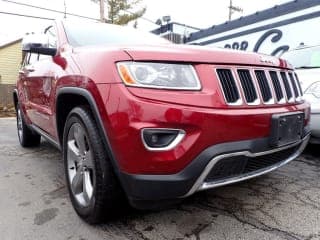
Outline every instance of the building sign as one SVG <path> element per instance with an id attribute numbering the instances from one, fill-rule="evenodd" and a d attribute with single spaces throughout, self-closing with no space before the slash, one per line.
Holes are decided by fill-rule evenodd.
<path id="1" fill-rule="evenodd" d="M 251 15 L 207 29 L 192 34 L 186 41 L 187 44 L 194 44 L 227 48 L 264 53 L 267 54 L 277 56 L 290 49 L 295 48 L 302 44 L 307 45 L 315 45 L 320 44 L 320 35 L 318 31 L 320 24 L 320 0 L 297 0 Z"/>

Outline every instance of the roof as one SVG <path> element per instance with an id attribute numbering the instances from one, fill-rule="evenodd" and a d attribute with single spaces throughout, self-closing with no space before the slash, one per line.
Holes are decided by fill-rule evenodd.
<path id="1" fill-rule="evenodd" d="M 0 49 L 2 49 L 17 43 L 23 40 L 21 39 L 23 38 L 17 38 L 19 39 L 12 40 L 8 42 L 9 41 L 0 44 Z"/>
<path id="2" fill-rule="evenodd" d="M 188 42 L 194 41 L 199 39 L 220 33 L 242 27 L 272 18 L 279 17 L 279 16 L 305 9 L 320 5 L 320 0 L 295 0 L 290 2 L 275 6 L 271 8 L 261 11 L 255 13 L 235 20 L 229 21 L 219 25 L 213 25 L 212 27 L 195 32 L 190 34 L 190 36 L 185 40 Z"/>

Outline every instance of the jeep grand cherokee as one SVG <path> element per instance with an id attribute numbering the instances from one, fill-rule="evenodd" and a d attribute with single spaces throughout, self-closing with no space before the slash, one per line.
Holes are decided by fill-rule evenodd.
<path id="1" fill-rule="evenodd" d="M 42 136 L 62 151 L 64 160 L 66 179 L 72 203 L 78 215 L 90 223 L 95 223 L 114 214 L 125 198 L 135 207 L 141 209 L 154 208 L 188 196 L 198 191 L 233 183 L 255 177 L 272 171 L 296 158 L 303 150 L 309 138 L 309 105 L 302 98 L 302 91 L 291 66 L 285 61 L 272 57 L 251 53 L 194 46 L 175 45 L 153 35 L 122 27 L 99 23 L 85 23 L 79 24 L 57 21 L 46 29 L 42 35 L 30 35 L 23 42 L 24 60 L 13 97 L 17 111 L 17 126 L 19 139 L 22 146 L 27 147 L 38 145 Z"/>

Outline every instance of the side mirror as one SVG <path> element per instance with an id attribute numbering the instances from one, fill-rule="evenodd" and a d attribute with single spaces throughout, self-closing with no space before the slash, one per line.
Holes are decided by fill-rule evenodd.
<path id="1" fill-rule="evenodd" d="M 57 52 L 57 49 L 55 48 L 42 47 L 38 47 L 32 46 L 29 51 L 31 53 L 35 53 L 44 55 L 55 56 Z"/>
<path id="2" fill-rule="evenodd" d="M 25 37 L 22 42 L 22 51 L 27 52 L 41 54 L 46 55 L 55 56 L 57 52 L 57 50 L 58 49 L 49 47 L 49 40 L 46 34 L 30 34 Z"/>

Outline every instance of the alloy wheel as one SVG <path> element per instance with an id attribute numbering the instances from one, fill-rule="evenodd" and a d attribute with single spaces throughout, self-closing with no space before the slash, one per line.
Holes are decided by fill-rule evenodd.
<path id="1" fill-rule="evenodd" d="M 95 182 L 95 175 L 93 160 L 93 155 L 86 132 L 82 125 L 79 123 L 74 123 L 70 128 L 68 135 L 67 150 L 67 171 L 70 183 L 70 187 L 75 198 L 81 206 L 86 207 L 90 204 L 93 196 Z"/>
<path id="2" fill-rule="evenodd" d="M 19 107 L 17 110 L 17 122 L 18 136 L 20 140 L 22 140 L 23 134 L 23 124 L 22 120 L 21 111 Z"/>

